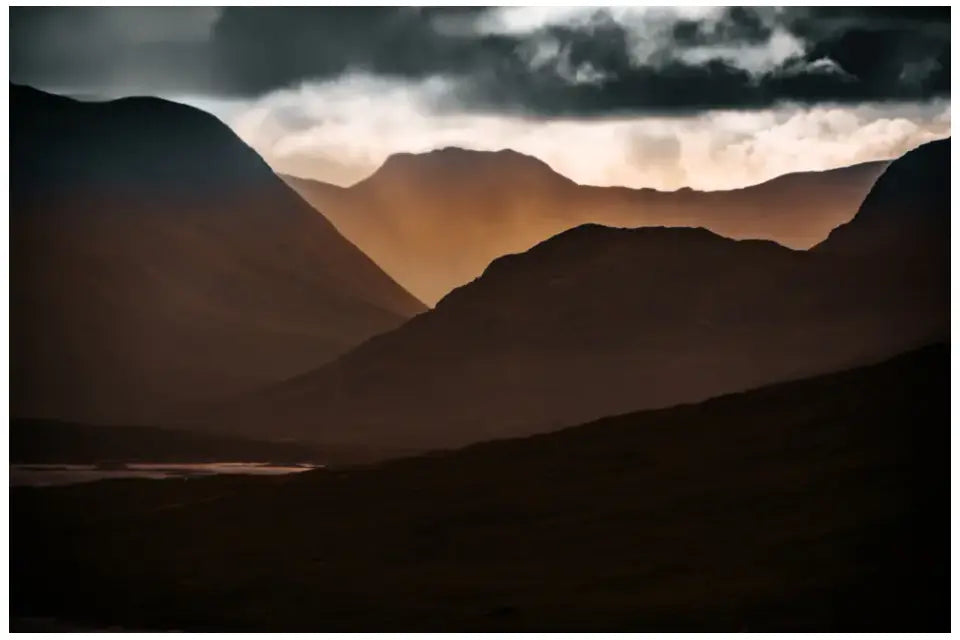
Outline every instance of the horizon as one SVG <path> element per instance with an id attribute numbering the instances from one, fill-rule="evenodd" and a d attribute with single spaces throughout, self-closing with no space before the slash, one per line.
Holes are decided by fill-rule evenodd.
<path id="1" fill-rule="evenodd" d="M 952 133 L 948 130 L 944 136 L 926 139 L 896 155 L 863 160 L 856 163 L 782 173 L 757 182 L 731 187 L 712 189 L 698 189 L 688 186 L 682 186 L 670 189 L 644 186 L 639 187 L 619 184 L 601 185 L 577 182 L 573 177 L 566 175 L 544 159 L 510 147 L 492 148 L 473 147 L 453 145 L 440 146 L 419 151 L 396 150 L 390 153 L 368 173 L 349 183 L 342 184 L 313 175 L 302 175 L 284 172 L 271 165 L 272 169 L 279 175 L 301 180 L 306 180 L 325 183 L 346 188 L 354 187 L 377 174 L 391 158 L 403 156 L 422 156 L 445 151 L 463 151 L 481 154 L 496 154 L 506 152 L 513 152 L 543 163 L 553 172 L 581 186 L 624 188 L 635 190 L 649 190 L 665 193 L 674 193 L 680 191 L 695 191 L 704 193 L 740 190 L 761 185 L 783 177 L 799 173 L 823 173 L 863 164 L 884 163 L 888 164 L 906 153 L 927 143 L 950 139 Z M 230 128 L 230 123 L 214 112 L 206 110 L 194 103 L 170 97 L 145 94 L 134 94 L 119 96 L 108 96 L 42 89 L 28 84 L 10 83 L 20 86 L 83 102 L 107 102 L 127 98 L 151 98 L 174 102 L 197 109 L 215 117 Z"/>
<path id="2" fill-rule="evenodd" d="M 649 190 L 665 193 L 674 193 L 680 191 L 695 191 L 704 193 L 740 190 L 761 185 L 789 175 L 801 173 L 824 173 L 863 164 L 882 163 L 889 163 L 908 152 L 930 142 L 950 139 L 952 133 L 948 130 L 944 136 L 926 139 L 894 156 L 862 160 L 855 163 L 816 169 L 800 170 L 778 174 L 754 183 L 715 189 L 698 189 L 688 186 L 681 186 L 670 189 L 645 186 L 633 186 L 617 184 L 602 185 L 577 182 L 573 177 L 566 175 L 544 159 L 510 147 L 494 148 L 476 148 L 454 145 L 440 146 L 419 151 L 396 150 L 390 153 L 368 173 L 349 183 L 342 184 L 313 175 L 302 175 L 284 172 L 271 165 L 272 169 L 279 175 L 291 178 L 325 183 L 346 188 L 354 187 L 377 174 L 391 158 L 402 156 L 421 156 L 451 150 L 455 150 L 485 154 L 495 154 L 505 152 L 512 152 L 544 163 L 555 173 L 574 182 L 580 186 L 623 188 L 635 190 Z M 188 100 L 179 100 L 173 97 L 144 94 L 134 94 L 118 96 L 108 96 L 42 89 L 28 84 L 10 83 L 83 102 L 106 102 L 127 98 L 149 98 L 165 100 L 198 109 L 215 117 L 230 128 L 231 124 L 215 112 L 207 110 Z"/>
<path id="3" fill-rule="evenodd" d="M 348 187 L 370 176 L 390 155 L 453 147 L 484 151 L 507 148 L 538 158 L 565 177 L 583 185 L 706 191 L 740 189 L 791 173 L 826 170 L 898 157 L 923 143 L 950 136 L 949 13 L 939 9 L 704 7 L 471 8 L 455 9 L 402 7 L 360 8 L 67 8 L 14 8 L 11 12 L 11 79 L 54 93 L 106 98 L 146 94 L 187 104 L 219 117 L 279 173 Z M 318 46 L 316 58 L 302 54 Z"/>

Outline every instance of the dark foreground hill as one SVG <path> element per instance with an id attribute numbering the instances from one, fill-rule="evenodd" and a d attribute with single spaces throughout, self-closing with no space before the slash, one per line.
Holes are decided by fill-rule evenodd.
<path id="1" fill-rule="evenodd" d="M 476 278 L 491 261 L 502 255 L 521 252 L 558 233 L 588 223 L 627 227 L 654 226 L 701 227 L 733 239 L 768 239 L 796 249 L 806 249 L 822 240 L 835 227 L 849 220 L 888 162 L 871 162 L 827 171 L 787 174 L 755 186 L 727 191 L 703 192 L 687 189 L 667 193 L 652 189 L 582 186 L 559 174 L 538 159 L 509 150 L 485 152 L 448 148 L 422 154 L 392 155 L 375 174 L 348 189 L 287 175 L 283 179 L 333 222 L 340 231 L 419 298 L 432 306 L 451 290 Z"/>
<path id="2" fill-rule="evenodd" d="M 950 496 L 949 353 L 943 344 L 903 355 L 882 364 L 663 410 L 614 417 L 543 436 L 481 444 L 460 451 L 397 461 L 374 467 L 321 471 L 270 479 L 215 478 L 195 481 L 115 481 L 55 489 L 13 489 L 11 496 L 11 609 L 14 631 L 29 618 L 59 619 L 61 625 L 194 630 L 335 631 L 947 631 L 950 627 Z"/>
<path id="3" fill-rule="evenodd" d="M 155 98 L 133 98 L 89 104 L 11 84 L 10 205 L 11 411 L 14 416 L 100 423 L 155 423 L 171 405 L 214 398 L 288 377 L 323 362 L 379 332 L 392 329 L 424 308 L 292 191 L 219 120 L 199 110 Z"/>

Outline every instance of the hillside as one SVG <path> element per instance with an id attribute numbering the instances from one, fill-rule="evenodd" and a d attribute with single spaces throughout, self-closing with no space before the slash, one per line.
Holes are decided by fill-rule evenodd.
<path id="1" fill-rule="evenodd" d="M 950 488 L 949 351 L 941 344 L 874 366 L 728 396 L 695 405 L 617 416 L 543 436 L 476 445 L 467 449 L 370 467 L 311 472 L 282 478 L 213 478 L 185 482 L 114 481 L 56 489 L 13 489 L 11 498 L 11 608 L 14 631 L 30 622 L 23 618 L 54 618 L 69 626 L 119 625 L 129 629 L 317 631 L 946 631 L 950 624 Z"/>
<path id="2" fill-rule="evenodd" d="M 11 84 L 11 411 L 14 417 L 53 418 L 79 422 L 157 424 L 171 408 L 248 390 L 298 373 L 330 359 L 374 334 L 392 329 L 424 308 L 274 175 L 264 162 L 217 119 L 193 108 L 153 98 L 130 98 L 104 103 L 80 102 Z"/>
<path id="3" fill-rule="evenodd" d="M 940 258 L 949 247 L 950 221 L 950 164 L 951 142 L 949 138 L 924 145 L 907 153 L 884 172 L 858 209 L 855 220 L 834 229 L 825 240 L 814 248 L 817 252 L 851 255 L 888 252 L 904 257 L 913 258 L 929 254 L 931 245 L 938 249 L 931 257 Z"/>

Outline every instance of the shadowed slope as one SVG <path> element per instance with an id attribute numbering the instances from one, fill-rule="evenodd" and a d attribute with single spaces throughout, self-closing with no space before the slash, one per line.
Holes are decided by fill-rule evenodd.
<path id="1" fill-rule="evenodd" d="M 91 422 L 156 422 L 168 406 L 233 393 L 287 377 L 333 357 L 370 336 L 392 328 L 424 308 L 278 179 L 260 158 L 214 117 L 186 106 L 149 98 L 133 98 L 104 103 L 85 103 L 11 85 L 11 277 L 12 415 Z"/>
<path id="2" fill-rule="evenodd" d="M 272 480 L 225 478 L 180 482 L 113 482 L 52 490 L 13 490 L 11 500 L 11 606 L 15 631 L 22 616 L 160 629 L 300 631 L 946 631 L 950 626 L 949 352 L 940 345 L 870 367 L 715 399 L 702 404 L 607 418 L 588 425 L 523 440 L 486 443 L 448 454 L 396 461 L 379 467 L 316 472 Z"/>
<path id="3" fill-rule="evenodd" d="M 347 189 L 300 178 L 283 178 L 389 273 L 430 305 L 454 288 L 475 278 L 493 258 L 525 250 L 553 235 L 588 222 L 627 227 L 650 226 L 701 226 L 728 237 L 769 239 L 794 248 L 807 248 L 823 239 L 831 229 L 850 219 L 886 162 L 869 163 L 823 172 L 789 174 L 752 187 L 730 191 L 702 192 L 684 189 L 675 192 L 582 186 L 568 180 L 537 159 L 513 151 L 481 152 L 449 148 L 422 154 L 392 155 L 374 175 Z"/>

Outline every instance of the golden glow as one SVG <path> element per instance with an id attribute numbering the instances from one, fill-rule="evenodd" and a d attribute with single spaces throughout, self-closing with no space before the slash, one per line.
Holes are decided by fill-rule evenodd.
<path id="1" fill-rule="evenodd" d="M 893 158 L 921 144 L 950 134 L 950 102 L 940 100 L 927 104 L 866 104 L 854 106 L 786 106 L 760 111 L 716 111 L 683 117 L 640 116 L 616 119 L 550 119 L 465 113 L 454 101 L 458 88 L 454 81 L 436 77 L 418 84 L 403 84 L 355 74 L 334 81 L 275 92 L 251 103 L 233 106 L 223 118 L 279 172 L 347 186 L 371 174 L 389 155 L 399 152 L 421 152 L 451 146 L 480 150 L 513 149 L 542 159 L 559 172 L 582 184 L 671 190 L 686 187 L 702 190 L 730 189 L 755 184 L 786 173 L 834 168 L 867 161 Z M 216 104 L 197 105 L 217 112 Z"/>

